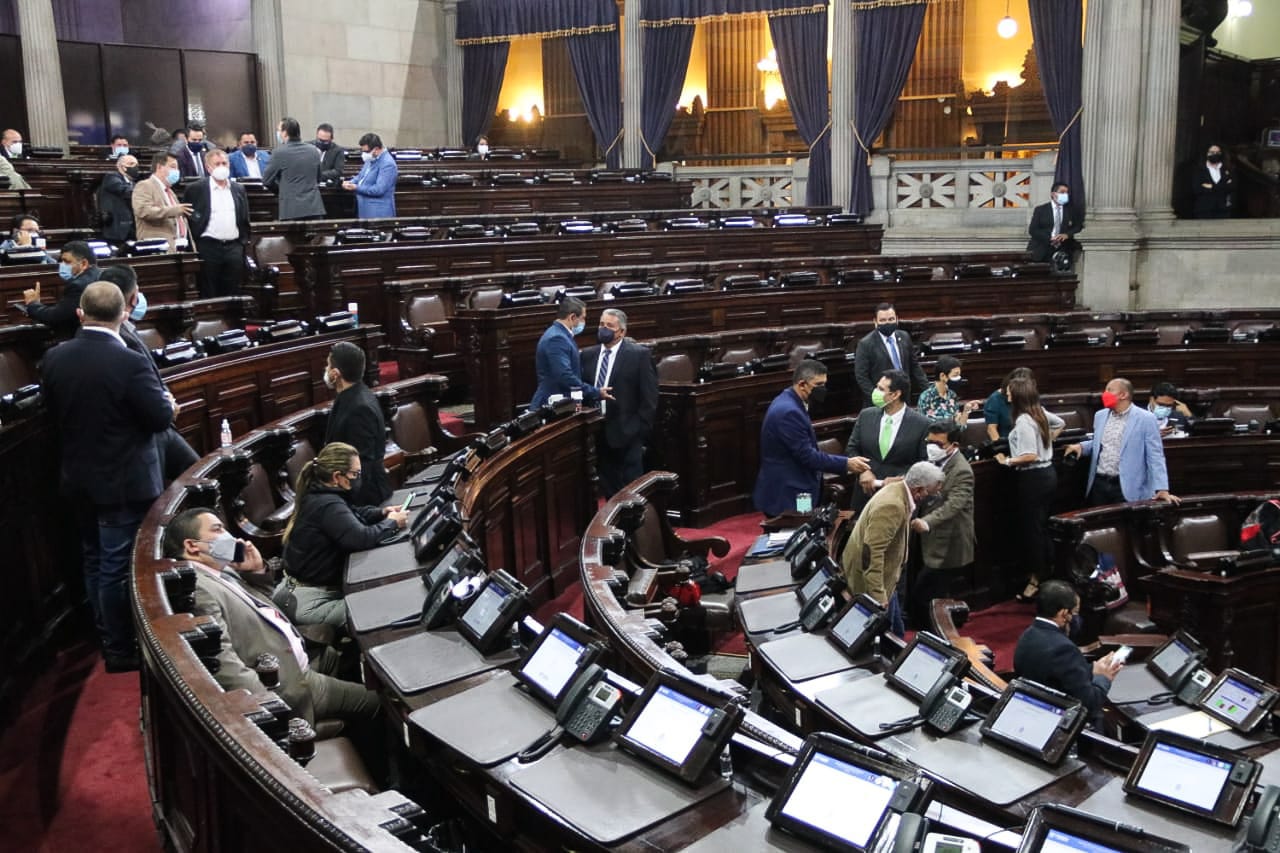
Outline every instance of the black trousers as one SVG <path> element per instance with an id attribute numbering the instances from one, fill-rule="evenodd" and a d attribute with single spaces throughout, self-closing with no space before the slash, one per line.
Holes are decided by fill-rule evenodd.
<path id="1" fill-rule="evenodd" d="M 237 240 L 229 241 L 220 241 L 205 237 L 200 237 L 197 242 L 197 248 L 202 264 L 199 280 L 200 298 L 207 298 L 236 295 L 240 292 L 244 272 L 245 256 L 244 244 Z"/>
<path id="2" fill-rule="evenodd" d="M 1026 574 L 1043 581 L 1048 579 L 1051 565 L 1052 544 L 1048 534 L 1047 523 L 1057 484 L 1057 475 L 1053 465 L 1032 469 L 1016 469 L 1014 474 L 1017 504 L 1015 512 L 1015 523 L 1020 536 L 1022 565 Z"/>
<path id="3" fill-rule="evenodd" d="M 1088 496 L 1088 506 L 1099 506 L 1117 503 L 1124 503 L 1125 501 L 1118 476 L 1110 476 L 1095 474 L 1094 481 Z"/>
<path id="4" fill-rule="evenodd" d="M 597 470 L 601 490 L 606 500 L 644 473 L 643 458 L 644 445 L 640 441 L 622 448 L 610 448 L 602 434 L 597 444 Z"/>

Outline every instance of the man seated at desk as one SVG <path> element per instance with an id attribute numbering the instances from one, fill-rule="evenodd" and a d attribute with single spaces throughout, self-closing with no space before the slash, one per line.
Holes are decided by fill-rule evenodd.
<path id="1" fill-rule="evenodd" d="M 1122 666 L 1110 653 L 1091 665 L 1069 637 L 1079 626 L 1080 599 L 1073 587 L 1065 581 L 1055 579 L 1041 582 L 1036 600 L 1037 616 L 1019 639 L 1014 652 L 1014 670 L 1019 677 L 1030 679 L 1069 694 L 1084 703 L 1093 719 L 1097 720 L 1113 681 Z"/>
<path id="2" fill-rule="evenodd" d="M 38 280 L 33 287 L 23 291 L 23 304 L 21 308 L 33 321 L 47 325 L 59 336 L 69 336 L 75 334 L 80 322 L 77 313 L 82 295 L 86 287 L 98 280 L 100 273 L 94 252 L 86 242 L 77 240 L 63 245 L 58 273 L 63 282 L 60 297 L 54 305 L 48 305 L 41 303 L 41 284 Z"/>
<path id="3" fill-rule="evenodd" d="M 221 646 L 217 656 L 220 666 L 213 677 L 224 690 L 246 689 L 256 694 L 266 690 L 254 666 L 261 654 L 271 654 L 279 660 L 279 684 L 274 690 L 296 713 L 313 723 L 318 719 L 372 720 L 380 705 L 376 694 L 362 685 L 332 677 L 326 673 L 336 671 L 339 655 L 328 647 L 312 665 L 297 629 L 272 603 L 245 584 L 238 572 L 263 572 L 263 560 L 253 543 L 245 543 L 244 560 L 232 565 L 237 542 L 215 512 L 197 507 L 179 513 L 165 527 L 163 543 L 165 557 L 192 562 L 198 567 L 193 612 L 196 616 L 210 616 L 222 629 Z"/>

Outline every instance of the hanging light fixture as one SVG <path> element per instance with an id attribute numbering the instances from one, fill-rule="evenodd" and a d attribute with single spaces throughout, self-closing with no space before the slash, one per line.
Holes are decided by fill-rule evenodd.
<path id="1" fill-rule="evenodd" d="M 1009 13 L 1010 0 L 1006 0 L 1006 15 L 997 23 L 997 33 L 1001 38 L 1010 39 L 1014 37 L 1018 31 L 1018 26 L 1017 22 Z"/>

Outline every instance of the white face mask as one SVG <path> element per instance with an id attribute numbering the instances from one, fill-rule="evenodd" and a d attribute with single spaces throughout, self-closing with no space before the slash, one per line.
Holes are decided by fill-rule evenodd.
<path id="1" fill-rule="evenodd" d="M 1065 193 L 1060 193 L 1056 195 L 1056 200 L 1058 204 L 1064 206 L 1068 204 L 1069 200 L 1069 194 Z"/>
<path id="2" fill-rule="evenodd" d="M 207 543 L 209 547 L 209 554 L 216 560 L 222 563 L 230 563 L 234 561 L 237 542 L 236 538 L 229 532 L 224 530 Z"/>
<path id="3" fill-rule="evenodd" d="M 7 149 L 11 157 L 20 157 L 23 152 L 23 142 L 14 142 L 9 145 Z"/>
<path id="4" fill-rule="evenodd" d="M 336 386 L 336 381 L 332 374 L 332 369 L 326 369 L 323 374 L 323 382 L 328 389 L 333 390 Z"/>
<path id="5" fill-rule="evenodd" d="M 361 154 L 362 161 L 366 162 L 370 162 L 374 157 L 373 153 L 368 151 L 363 151 Z"/>
<path id="6" fill-rule="evenodd" d="M 486 144 L 478 144 L 476 149 L 478 154 L 483 155 L 487 154 L 489 150 L 489 146 Z"/>
<path id="7" fill-rule="evenodd" d="M 227 180 L 230 174 L 228 166 L 223 165 L 214 168 L 210 174 L 217 181 L 222 182 Z"/>
<path id="8" fill-rule="evenodd" d="M 926 448 L 927 452 L 928 461 L 932 462 L 936 464 L 941 462 L 946 459 L 948 454 L 946 450 L 934 444 L 927 444 Z"/>

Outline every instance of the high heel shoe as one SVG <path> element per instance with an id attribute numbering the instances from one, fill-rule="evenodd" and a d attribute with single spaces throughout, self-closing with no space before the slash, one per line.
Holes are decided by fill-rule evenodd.
<path id="1" fill-rule="evenodd" d="M 1037 579 L 1029 579 L 1023 591 L 1015 596 L 1015 600 L 1021 603 L 1026 603 L 1034 601 L 1037 597 L 1039 584 Z"/>

